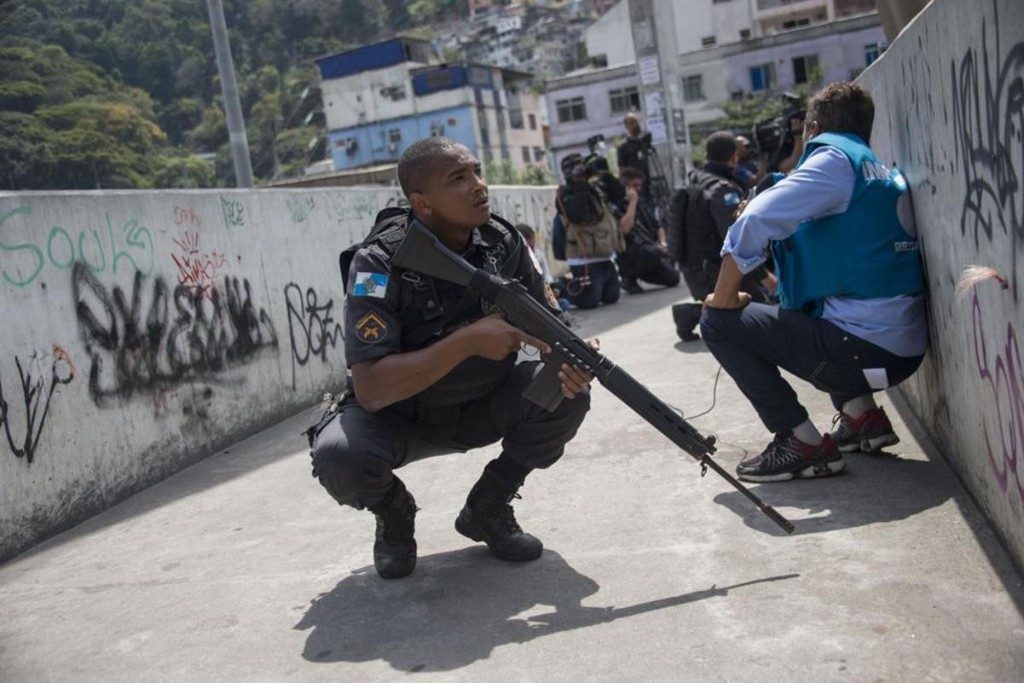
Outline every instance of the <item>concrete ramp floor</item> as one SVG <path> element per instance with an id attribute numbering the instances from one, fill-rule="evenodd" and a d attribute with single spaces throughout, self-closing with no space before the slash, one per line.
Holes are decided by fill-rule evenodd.
<path id="1" fill-rule="evenodd" d="M 521 566 L 503 564 L 455 533 L 452 523 L 480 469 L 498 448 L 416 462 L 401 473 L 423 509 L 417 519 L 420 560 L 414 575 L 402 581 L 382 582 L 371 568 L 373 525 L 370 514 L 337 507 L 312 477 L 302 436 L 307 412 L 233 446 L 0 567 L 0 679 L 7 681 L 283 680 L 406 680 L 409 674 L 475 680 L 1024 680 L 1024 594 L 1020 579 L 975 506 L 944 461 L 928 457 L 902 422 L 897 427 L 904 440 L 885 456 L 848 455 L 846 474 L 830 479 L 755 486 L 755 491 L 798 525 L 796 534 L 784 536 L 713 472 L 701 479 L 696 464 L 598 386 L 588 420 L 560 463 L 530 477 L 516 506 L 521 524 L 546 542 L 543 558 Z M 717 365 L 700 342 L 682 346 L 675 338 L 668 307 L 682 292 L 651 292 L 579 317 L 584 333 L 599 333 L 605 352 L 659 395 L 691 416 L 710 406 Z M 730 471 L 744 454 L 761 449 L 769 437 L 731 380 L 721 375 L 715 410 L 693 424 L 720 437 L 719 459 Z M 820 427 L 827 428 L 833 411 L 826 398 L 801 383 L 798 389 Z"/>

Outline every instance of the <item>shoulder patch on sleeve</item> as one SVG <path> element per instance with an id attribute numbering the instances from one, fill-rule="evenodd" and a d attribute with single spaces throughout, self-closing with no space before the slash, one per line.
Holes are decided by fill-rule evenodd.
<path id="1" fill-rule="evenodd" d="M 365 296 L 382 299 L 385 298 L 386 289 L 389 281 L 389 276 L 385 274 L 359 271 L 356 275 L 356 278 L 352 292 L 354 296 Z"/>
<path id="2" fill-rule="evenodd" d="M 371 311 L 356 324 L 356 335 L 359 340 L 365 343 L 372 344 L 381 341 L 387 332 L 387 325 L 379 316 Z"/>
<path id="3" fill-rule="evenodd" d="M 730 191 L 724 194 L 723 199 L 725 206 L 730 207 L 737 206 L 741 201 L 739 193 L 734 191 Z"/>

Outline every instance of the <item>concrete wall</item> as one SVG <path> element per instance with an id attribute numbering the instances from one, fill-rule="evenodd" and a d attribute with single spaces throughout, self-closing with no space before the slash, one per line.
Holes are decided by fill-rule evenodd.
<path id="1" fill-rule="evenodd" d="M 345 189 L 314 190 L 0 193 L 0 461 L 0 561 L 265 426 L 314 403 L 326 391 L 339 389 L 343 376 L 342 295 L 336 254 L 368 231 L 378 210 L 399 200 L 396 189 Z M 495 188 L 494 208 L 511 220 L 533 223 L 545 236 L 551 223 L 554 188 Z"/>
<path id="2" fill-rule="evenodd" d="M 1024 566 L 1024 366 L 1020 339 L 1024 337 L 1024 4 L 1017 0 L 987 0 L 980 2 L 936 0 L 903 31 L 887 53 L 859 79 L 874 94 L 876 113 L 872 144 L 883 162 L 897 164 L 910 179 L 929 286 L 930 348 L 920 372 L 898 389 L 961 476 L 1005 540 L 1020 566 Z M 984 282 L 958 300 L 953 289 L 962 271 L 972 264 L 997 268 L 1009 283 L 1004 291 L 993 281 Z"/>

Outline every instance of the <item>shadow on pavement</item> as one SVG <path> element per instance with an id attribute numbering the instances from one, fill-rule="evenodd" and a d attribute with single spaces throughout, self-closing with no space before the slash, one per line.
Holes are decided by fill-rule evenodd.
<path id="1" fill-rule="evenodd" d="M 844 474 L 825 478 L 756 485 L 751 488 L 762 500 L 776 508 L 797 508 L 805 511 L 805 515 L 797 516 L 790 510 L 780 510 L 796 527 L 793 535 L 820 533 L 905 519 L 964 494 L 944 463 L 903 459 L 890 454 L 853 454 L 845 456 L 847 465 Z M 714 501 L 740 515 L 749 528 L 776 536 L 787 536 L 737 490 L 716 495 Z"/>
<path id="2" fill-rule="evenodd" d="M 408 672 L 451 671 L 488 657 L 495 648 L 512 643 L 521 644 L 540 637 L 724 595 L 731 590 L 756 584 L 797 578 L 799 574 L 781 575 L 654 600 L 626 607 L 587 607 L 580 603 L 600 590 L 596 582 L 572 568 L 560 555 L 547 549 L 538 561 L 517 566 L 495 560 L 480 546 L 421 557 L 414 573 L 406 579 L 386 582 L 377 576 L 372 566 L 362 568 L 340 582 L 333 590 L 314 599 L 296 629 L 310 630 L 301 656 L 312 662 L 364 662 L 383 659 L 395 669 Z M 524 615 L 538 606 L 554 608 L 538 614 Z"/>
<path id="3" fill-rule="evenodd" d="M 674 344 L 673 348 L 680 352 L 689 354 L 709 352 L 703 339 L 698 339 L 696 340 L 687 342 L 679 341 Z"/>

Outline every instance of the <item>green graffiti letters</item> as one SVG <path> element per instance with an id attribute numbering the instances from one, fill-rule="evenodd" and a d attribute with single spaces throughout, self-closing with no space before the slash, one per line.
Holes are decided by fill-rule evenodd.
<path id="1" fill-rule="evenodd" d="M 6 282 L 18 287 L 28 286 L 37 280 L 47 263 L 60 270 L 67 270 L 77 261 L 84 262 L 93 273 L 109 271 L 116 274 L 120 267 L 129 266 L 129 272 L 139 271 L 146 275 L 151 274 L 154 266 L 152 233 L 135 216 L 129 217 L 116 229 L 109 212 L 104 212 L 106 229 L 91 227 L 78 229 L 52 225 L 46 235 L 45 244 L 37 244 L 29 237 L 18 243 L 7 243 L 0 231 L 0 275 Z M 19 207 L 0 213 L 0 230 L 13 217 L 18 215 L 31 216 L 33 207 Z"/>
<path id="2" fill-rule="evenodd" d="M 8 245 L 2 238 L 2 233 L 0 233 L 0 250 L 3 254 L 3 261 L 0 265 L 0 273 L 7 282 L 19 287 L 27 285 L 34 280 L 42 269 L 45 262 L 42 252 L 37 246 L 27 243 Z M 21 276 L 21 269 L 14 270 L 14 278 L 9 272 L 5 264 L 8 259 L 7 255 L 12 252 L 27 252 L 32 255 L 34 264 L 29 270 L 28 276 Z M 30 215 L 32 211 L 31 207 L 19 207 L 6 212 L 0 215 L 0 229 L 13 216 L 20 214 Z"/>

